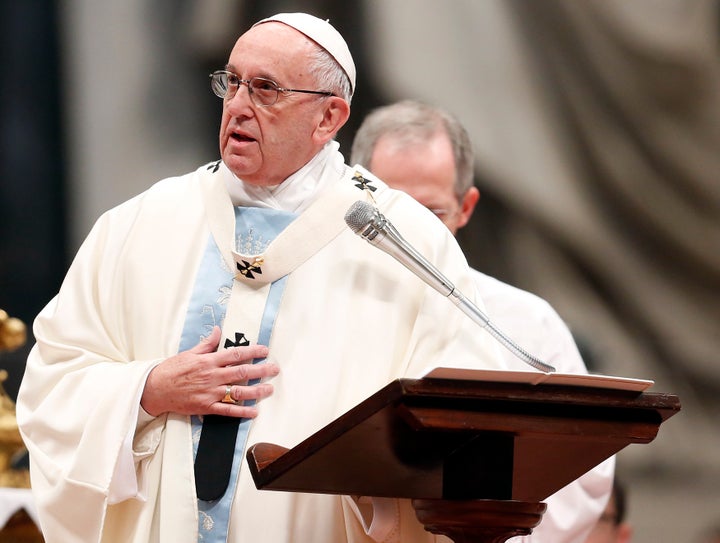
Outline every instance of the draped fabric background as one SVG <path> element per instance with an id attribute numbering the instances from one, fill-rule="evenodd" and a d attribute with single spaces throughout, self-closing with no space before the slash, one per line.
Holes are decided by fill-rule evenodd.
<path id="1" fill-rule="evenodd" d="M 627 484 L 637 543 L 689 541 L 707 524 L 720 521 L 720 423 L 720 201 L 720 8 L 717 0 L 468 0 L 316 1 L 134 0 L 107 2 L 68 0 L 55 5 L 59 46 L 30 65 L 61 71 L 54 98 L 62 99 L 62 130 L 56 135 L 68 159 L 52 172 L 10 168 L 2 176 L 4 210 L 25 206 L 32 180 L 43 180 L 37 192 L 48 195 L 66 178 L 67 190 L 44 215 L 67 216 L 68 261 L 98 215 L 163 177 L 182 173 L 217 156 L 217 134 L 221 104 L 209 91 L 207 73 L 222 66 L 236 38 L 252 21 L 279 11 L 308 11 L 329 19 L 345 34 L 358 65 L 358 88 L 350 124 L 340 132 L 341 149 L 348 155 L 354 130 L 370 107 L 402 98 L 418 98 L 453 111 L 470 131 L 477 154 L 477 183 L 483 195 L 473 220 L 459 236 L 473 266 L 547 298 L 570 325 L 593 371 L 656 380 L 655 390 L 679 394 L 684 410 L 665 424 L 653 444 L 629 447 L 620 454 L 619 469 Z M 22 247 L 58 247 L 48 228 L 37 229 L 37 218 L 12 216 L 15 228 L 34 232 L 31 242 L 3 233 L 0 242 L 4 262 L 13 261 L 13 280 L 0 283 L 0 307 L 17 316 L 33 315 L 41 308 L 30 295 L 54 289 L 68 263 L 54 262 L 52 278 L 32 279 L 39 263 L 19 255 Z M 40 158 L 49 156 L 18 139 L 8 151 L 17 162 L 30 150 Z M 28 25 L 17 15 L 2 20 L 31 38 L 44 27 Z M 53 112 L 24 117 L 28 127 L 49 131 Z M 51 78 L 32 88 L 52 94 Z M 24 50 L 15 50 L 12 65 L 22 67 Z M 12 139 L 13 125 L 5 123 L 2 133 Z"/>
<path id="2" fill-rule="evenodd" d="M 0 2 L 0 308 L 27 324 L 56 291 L 65 268 L 66 249 L 63 228 L 66 222 L 63 197 L 64 171 L 63 148 L 60 136 L 62 100 L 58 44 L 58 30 L 52 6 L 39 2 L 9 2 Z M 0 352 L 0 368 L 8 369 L 8 380 L 2 385 L 13 395 L 17 388 L 29 347 L 23 347 L 11 352 Z"/>

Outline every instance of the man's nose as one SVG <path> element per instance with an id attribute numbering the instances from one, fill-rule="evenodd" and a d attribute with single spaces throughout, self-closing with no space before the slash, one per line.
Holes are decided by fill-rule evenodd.
<path id="1" fill-rule="evenodd" d="M 235 93 L 230 99 L 226 101 L 226 107 L 232 111 L 243 109 L 252 106 L 254 103 L 251 96 L 249 84 L 243 81 L 238 84 L 238 87 Z"/>

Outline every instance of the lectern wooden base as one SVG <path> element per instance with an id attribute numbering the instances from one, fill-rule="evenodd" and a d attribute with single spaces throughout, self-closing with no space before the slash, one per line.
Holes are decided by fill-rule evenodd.
<path id="1" fill-rule="evenodd" d="M 452 501 L 428 499 L 411 500 L 418 519 L 428 532 L 449 537 L 455 543 L 505 543 L 510 537 L 529 535 L 540 522 L 547 506 L 543 503 L 537 503 L 513 501 L 485 500 Z"/>

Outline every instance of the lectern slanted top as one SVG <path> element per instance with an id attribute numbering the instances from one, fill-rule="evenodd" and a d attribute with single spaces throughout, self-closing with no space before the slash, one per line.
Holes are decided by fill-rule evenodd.
<path id="1" fill-rule="evenodd" d="M 259 489 L 302 492 L 407 498 L 417 500 L 463 501 L 486 500 L 532 503 L 541 501 L 631 443 L 648 443 L 656 437 L 660 424 L 681 409 L 678 398 L 670 394 L 645 392 L 622 381 L 581 381 L 557 379 L 536 384 L 515 379 L 504 381 L 500 372 L 495 372 L 493 380 L 432 378 L 395 380 L 290 450 L 267 442 L 251 446 L 246 456 L 256 485 Z M 489 541 L 493 539 L 467 539 L 467 541 Z"/>

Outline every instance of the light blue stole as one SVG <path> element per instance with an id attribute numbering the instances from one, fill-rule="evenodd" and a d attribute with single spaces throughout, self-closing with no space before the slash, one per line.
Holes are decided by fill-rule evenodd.
<path id="1" fill-rule="evenodd" d="M 222 326 L 231 294 L 235 271 L 226 269 L 221 251 L 211 235 L 194 283 L 178 351 L 185 351 L 196 345 L 200 339 L 209 335 L 215 325 Z M 198 541 L 205 543 L 225 543 L 227 539 L 230 511 L 244 454 L 251 419 L 243 419 L 239 425 L 230 480 L 225 494 L 218 500 L 209 502 L 198 499 L 199 526 Z M 248 255 L 261 254 L 277 235 L 285 229 L 296 217 L 294 213 L 264 208 L 235 207 L 236 224 L 235 229 L 236 252 Z M 258 343 L 268 345 L 287 276 L 283 276 L 271 284 L 261 320 Z M 194 453 L 196 453 L 202 427 L 202 417 L 192 416 L 192 432 Z M 259 362 L 265 359 L 255 359 L 253 363 Z M 240 303 L 241 299 L 233 302 Z"/>

